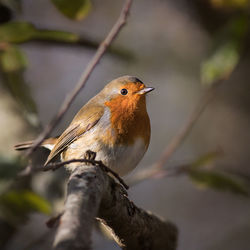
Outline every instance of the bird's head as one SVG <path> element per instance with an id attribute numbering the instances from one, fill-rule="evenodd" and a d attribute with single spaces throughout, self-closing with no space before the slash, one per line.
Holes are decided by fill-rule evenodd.
<path id="1" fill-rule="evenodd" d="M 112 109 L 120 109 L 123 111 L 142 109 L 146 108 L 145 95 L 155 89 L 151 87 L 146 87 L 144 83 L 136 77 L 130 76 L 124 76 L 116 79 L 107 84 L 102 91 L 102 94 L 105 98 L 105 102 L 104 104 Z"/>

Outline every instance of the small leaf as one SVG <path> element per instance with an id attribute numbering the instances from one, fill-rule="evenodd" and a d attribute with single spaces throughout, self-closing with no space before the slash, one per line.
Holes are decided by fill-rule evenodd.
<path id="1" fill-rule="evenodd" d="M 225 32 L 221 32 L 219 36 L 215 39 L 213 49 L 211 55 L 202 63 L 201 70 L 201 79 L 202 83 L 209 86 L 216 82 L 220 80 L 227 79 L 231 74 L 237 65 L 239 61 L 243 42 L 248 29 L 248 22 L 245 17 L 241 17 L 236 19 L 229 23 L 228 27 L 224 28 Z"/>
<path id="2" fill-rule="evenodd" d="M 187 173 L 191 179 L 198 187 L 209 188 L 210 188 L 221 191 L 229 191 L 236 194 L 239 194 L 247 196 L 249 195 L 249 190 L 248 186 L 242 179 L 237 176 L 221 172 L 215 171 L 211 171 L 196 169 L 189 169 Z"/>
<path id="3" fill-rule="evenodd" d="M 52 2 L 57 8 L 60 12 L 61 12 L 67 17 L 71 19 L 80 20 L 84 18 L 87 15 L 91 8 L 91 1 L 89 0 L 76 0 L 72 1 L 66 0 L 52 0 Z"/>
<path id="4" fill-rule="evenodd" d="M 1 66 L 3 71 L 8 73 L 21 70 L 21 71 L 25 69 L 28 63 L 27 62 L 26 56 L 24 54 L 18 47 L 8 45 L 5 50 L 3 50 L 0 54 L 0 60 Z"/>
<path id="5" fill-rule="evenodd" d="M 214 53 L 207 61 L 203 63 L 201 71 L 202 77 L 202 82 L 206 85 L 210 85 L 215 82 L 219 80 L 227 79 L 230 75 L 234 69 L 238 62 L 240 57 L 238 49 L 235 45 L 229 42 L 229 43 L 223 45 L 214 52 Z"/>
<path id="6" fill-rule="evenodd" d="M 35 27 L 30 23 L 26 22 L 9 22 L 0 26 L 0 42 L 14 43 L 18 43 L 25 42 L 31 39 L 35 33 L 36 31 Z"/>
<path id="7" fill-rule="evenodd" d="M 21 220 L 25 217 L 31 212 L 40 212 L 46 214 L 50 214 L 51 212 L 51 207 L 49 203 L 43 198 L 37 194 L 31 191 L 25 190 L 21 190 L 23 191 L 10 191 L 4 195 L 0 196 L 0 201 L 1 215 L 11 219 L 12 220 Z"/>
<path id="8" fill-rule="evenodd" d="M 56 41 L 69 42 L 71 43 L 76 42 L 79 40 L 79 36 L 76 34 L 69 32 L 55 30 L 37 29 L 33 24 L 26 22 L 8 22 L 8 23 L 1 25 L 0 26 L 0 42 L 7 43 L 21 43 L 36 39 L 41 40 L 52 40 Z"/>
<path id="9" fill-rule="evenodd" d="M 202 156 L 195 161 L 190 165 L 190 168 L 195 169 L 203 167 L 214 162 L 221 154 L 221 152 L 219 151 L 213 151 L 215 152 L 210 152 Z"/>
<path id="10" fill-rule="evenodd" d="M 33 38 L 35 39 L 44 40 L 50 40 L 66 42 L 73 43 L 78 41 L 79 40 L 79 36 L 76 34 L 68 32 L 52 30 L 37 30 L 35 33 Z"/>

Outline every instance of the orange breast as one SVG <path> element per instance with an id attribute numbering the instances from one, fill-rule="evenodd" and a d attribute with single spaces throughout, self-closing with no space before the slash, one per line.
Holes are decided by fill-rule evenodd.
<path id="1" fill-rule="evenodd" d="M 105 104 L 110 110 L 111 116 L 110 118 L 112 131 L 108 135 L 104 140 L 111 141 L 116 144 L 130 145 L 134 143 L 136 139 L 140 137 L 145 141 L 145 145 L 149 145 L 150 135 L 150 121 L 146 109 L 146 103 L 145 96 L 141 96 L 137 95 L 126 97 L 120 95 L 110 101 L 106 102 Z"/>

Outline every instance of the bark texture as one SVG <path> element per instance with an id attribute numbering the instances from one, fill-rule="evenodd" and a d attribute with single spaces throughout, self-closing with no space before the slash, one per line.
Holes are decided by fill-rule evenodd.
<path id="1" fill-rule="evenodd" d="M 85 164 L 79 163 L 79 167 L 70 176 L 67 189 L 67 196 L 62 216 L 61 216 L 54 242 L 54 249 L 59 250 L 84 250 L 91 249 L 91 233 L 96 215 L 97 215 L 101 199 L 107 183 L 105 177 L 97 167 L 90 166 Z"/>
<path id="2" fill-rule="evenodd" d="M 93 228 L 93 224 L 96 217 L 107 227 L 112 234 L 116 242 L 120 245 L 122 249 L 141 249 L 145 250 L 150 249 L 159 249 L 172 250 L 176 249 L 177 241 L 177 229 L 172 223 L 164 221 L 156 216 L 137 207 L 129 200 L 125 189 L 105 172 L 97 166 L 88 165 L 85 163 L 78 163 L 79 165 L 71 175 L 68 183 L 67 196 L 63 213 L 61 217 L 54 242 L 54 249 L 59 250 L 76 250 L 91 249 L 91 232 Z"/>
<path id="3" fill-rule="evenodd" d="M 125 190 L 113 180 L 110 180 L 101 202 L 98 217 L 104 225 L 108 226 L 117 243 L 121 246 L 122 249 L 144 249 L 142 250 L 157 249 L 174 250 L 177 246 L 177 234 L 178 234 L 176 226 L 170 222 L 163 220 L 149 212 L 137 207 L 132 201 L 130 201 Z"/>

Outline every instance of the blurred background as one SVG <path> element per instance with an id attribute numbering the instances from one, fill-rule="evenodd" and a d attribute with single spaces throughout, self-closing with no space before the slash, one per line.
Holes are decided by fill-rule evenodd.
<path id="1" fill-rule="evenodd" d="M 205 250 L 234 249 L 248 250 L 250 242 L 250 205 L 249 196 L 250 170 L 249 166 L 250 156 L 250 97 L 249 74 L 250 61 L 249 30 L 249 0 L 135 0 L 132 6 L 128 22 L 92 74 L 84 89 L 78 96 L 62 121 L 52 133 L 57 136 L 64 130 L 80 107 L 99 91 L 111 80 L 122 75 L 135 75 L 149 86 L 155 87 L 155 91 L 148 95 L 147 105 L 152 127 L 152 134 L 150 148 L 136 170 L 137 174 L 157 161 L 168 144 L 180 131 L 203 96 L 217 84 L 214 97 L 196 123 L 184 142 L 166 164 L 166 168 L 185 164 L 190 167 L 181 174 L 176 174 L 172 177 L 152 178 L 137 183 L 129 189 L 129 196 L 138 206 L 151 211 L 159 216 L 176 224 L 179 231 L 178 250 Z M 9 250 L 16 249 L 49 249 L 55 231 L 46 227 L 46 221 L 52 216 L 62 211 L 68 173 L 63 169 L 53 172 L 32 171 L 29 173 L 19 172 L 32 163 L 13 150 L 13 144 L 35 138 L 44 126 L 49 123 L 58 110 L 66 95 L 73 89 L 81 74 L 92 57 L 98 45 L 105 37 L 118 17 L 124 1 L 100 0 L 59 1 L 55 0 L 0 0 L 0 176 L 0 248 Z M 115 243 L 106 237 L 97 229 L 93 234 L 93 249 L 119 249 Z M 47 151 L 37 150 L 33 157 L 33 166 L 41 167 L 46 158 Z M 124 180 L 129 181 L 134 172 Z"/>

